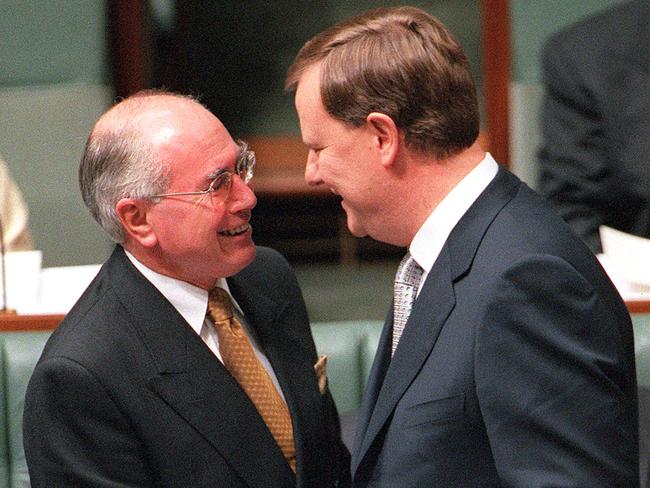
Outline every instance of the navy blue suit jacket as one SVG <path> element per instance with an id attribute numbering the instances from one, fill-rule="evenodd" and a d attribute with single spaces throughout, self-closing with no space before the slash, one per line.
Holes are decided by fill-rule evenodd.
<path id="1" fill-rule="evenodd" d="M 455 227 L 423 285 L 392 361 L 390 357 L 392 309 L 386 321 L 362 406 L 352 456 L 353 485 L 359 487 L 441 488 L 502 487 L 637 487 L 638 469 L 636 390 L 632 327 L 626 307 L 592 254 L 540 197 L 503 168 Z"/>
<path id="2" fill-rule="evenodd" d="M 274 369 L 288 405 L 293 423 L 297 454 L 297 473 L 295 477 L 257 410 L 235 380 L 169 302 L 134 268 L 119 245 L 93 282 L 49 340 L 27 389 L 24 417 L 24 443 L 32 487 L 227 487 L 330 487 L 349 478 L 349 456 L 340 439 L 338 418 L 330 393 L 320 394 L 313 368 L 317 358 L 304 303 L 292 270 L 280 255 L 269 249 L 259 248 L 254 263 L 227 282 Z"/>

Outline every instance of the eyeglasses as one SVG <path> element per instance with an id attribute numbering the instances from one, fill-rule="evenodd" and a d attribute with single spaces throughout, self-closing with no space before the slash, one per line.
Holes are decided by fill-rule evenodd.
<path id="1" fill-rule="evenodd" d="M 200 195 L 208 195 L 226 198 L 229 194 L 232 183 L 232 179 L 234 175 L 239 176 L 244 183 L 248 184 L 251 180 L 254 174 L 254 170 L 256 163 L 256 159 L 254 151 L 250 150 L 248 143 L 238 140 L 239 152 L 234 172 L 227 169 L 220 169 L 214 172 L 211 176 L 212 181 L 207 189 L 202 191 L 180 192 L 167 193 L 151 195 L 145 198 L 152 199 L 156 199 L 168 197 Z"/>

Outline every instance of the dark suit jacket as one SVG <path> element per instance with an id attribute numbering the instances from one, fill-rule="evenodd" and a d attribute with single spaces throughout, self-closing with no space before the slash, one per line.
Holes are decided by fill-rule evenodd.
<path id="1" fill-rule="evenodd" d="M 592 254 L 542 199 L 507 171 L 502 169 L 453 230 L 422 287 L 395 354 L 390 360 L 392 309 L 383 330 L 361 410 L 352 456 L 353 485 L 357 487 L 443 488 L 502 487 L 634 487 L 638 485 L 636 388 L 632 328 L 626 308 Z"/>
<path id="2" fill-rule="evenodd" d="M 227 282 L 274 369 L 285 396 L 293 422 L 297 454 L 297 473 L 295 477 L 259 414 L 238 384 L 168 301 L 134 268 L 119 245 L 98 275 L 50 339 L 29 383 L 25 402 L 24 425 L 25 452 L 33 487 L 258 487 L 331 487 L 340 478 L 349 478 L 349 456 L 340 439 L 337 414 L 330 394 L 320 395 L 313 367 L 317 357 L 302 297 L 291 268 L 276 252 L 259 247 L 255 262 Z"/>
<path id="3" fill-rule="evenodd" d="M 545 46 L 543 58 L 543 76 L 546 92 L 542 107 L 542 125 L 543 145 L 540 154 L 542 191 L 579 236 L 583 238 L 595 253 L 601 250 L 598 227 L 606 225 L 641 236 L 650 237 L 650 95 L 650 4 L 647 0 L 634 0 L 583 21 L 553 36 Z"/>

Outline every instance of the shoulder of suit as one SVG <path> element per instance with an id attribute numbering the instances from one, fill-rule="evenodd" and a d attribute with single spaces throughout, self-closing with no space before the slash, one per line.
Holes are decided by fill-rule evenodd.
<path id="1" fill-rule="evenodd" d="M 264 282 L 268 285 L 275 286 L 282 286 L 288 282 L 295 281 L 295 274 L 292 268 L 285 258 L 277 251 L 270 248 L 258 246 L 256 249 L 256 256 L 253 262 L 232 278 L 246 282 Z"/>
<path id="2" fill-rule="evenodd" d="M 285 257 L 280 253 L 274 249 L 262 246 L 256 246 L 256 256 L 254 262 L 249 266 L 270 266 L 286 268 L 291 268 Z"/>

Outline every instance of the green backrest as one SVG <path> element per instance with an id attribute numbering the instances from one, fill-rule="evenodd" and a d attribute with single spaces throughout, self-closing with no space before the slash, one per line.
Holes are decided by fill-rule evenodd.
<path id="1" fill-rule="evenodd" d="M 50 332 L 17 332 L 0 334 L 0 357 L 2 361 L 2 390 L 0 394 L 2 401 L 0 413 L 3 413 L 3 431 L 2 462 L 7 464 L 4 468 L 5 477 L 0 479 L 4 486 L 11 488 L 26 488 L 30 486 L 23 446 L 22 431 L 22 426 L 24 399 L 28 382 L 36 363 L 49 336 Z"/>
<path id="2" fill-rule="evenodd" d="M 0 488 L 27 488 L 29 484 L 23 448 L 22 433 L 22 416 L 26 386 L 50 332 L 18 332 L 13 333 L 0 333 L 0 420 L 4 423 L 0 429 Z M 352 412 L 359 407 L 376 350 L 383 323 L 379 321 L 342 321 L 338 322 L 319 322 L 311 325 L 318 353 L 328 355 L 328 371 L 329 387 L 341 413 Z M 650 314 L 634 314 L 632 318 L 634 327 L 638 385 L 650 387 Z"/>
<path id="3" fill-rule="evenodd" d="M 650 387 L 650 312 L 643 314 L 632 314 L 632 319 L 634 330 L 635 353 L 637 373 L 637 379 L 639 386 Z"/>
<path id="4" fill-rule="evenodd" d="M 9 487 L 9 451 L 7 430 L 5 426 L 7 425 L 8 419 L 6 415 L 6 393 L 4 367 L 4 351 L 2 345 L 2 334 L 0 334 L 0 420 L 2 424 L 0 427 L 0 487 Z"/>
<path id="5" fill-rule="evenodd" d="M 51 332 L 0 332 L 0 417 L 2 424 L 0 431 L 0 488 L 29 488 L 29 481 L 24 452 L 22 434 L 22 423 L 25 391 L 33 369 Z M 318 352 L 328 355 L 328 371 L 329 385 L 340 412 L 351 412 L 359 407 L 371 365 L 374 357 L 382 326 L 382 321 L 342 321 L 316 323 L 311 325 Z"/>
<path id="6" fill-rule="evenodd" d="M 327 372 L 329 387 L 337 405 L 339 412 L 344 413 L 350 412 L 359 408 L 379 339 L 383 321 L 341 321 L 339 322 L 320 322 L 312 324 L 312 330 L 318 353 L 328 355 Z"/>

